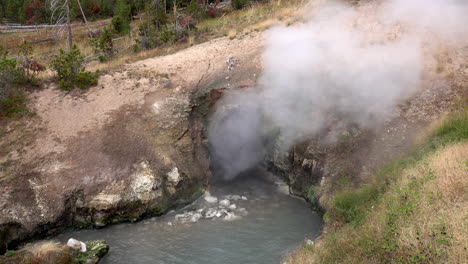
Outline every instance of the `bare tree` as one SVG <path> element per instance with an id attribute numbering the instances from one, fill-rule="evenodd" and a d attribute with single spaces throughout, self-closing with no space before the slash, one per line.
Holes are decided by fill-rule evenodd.
<path id="1" fill-rule="evenodd" d="M 82 14 L 83 18 L 88 30 L 88 34 L 91 35 L 92 33 L 91 29 L 89 25 L 86 17 L 81 5 L 80 0 L 77 0 L 78 5 Z"/>
<path id="2" fill-rule="evenodd" d="M 56 34 L 60 36 L 66 29 L 68 32 L 68 45 L 70 50 L 72 49 L 73 45 L 72 37 L 72 33 L 70 13 L 70 0 L 49 0 L 51 13 L 52 13 L 51 18 L 53 23 L 55 24 Z"/>

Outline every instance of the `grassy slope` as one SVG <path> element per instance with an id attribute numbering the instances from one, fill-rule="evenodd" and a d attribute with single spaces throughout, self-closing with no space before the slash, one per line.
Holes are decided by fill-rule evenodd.
<path id="1" fill-rule="evenodd" d="M 288 256 L 287 264 L 321 263 L 468 263 L 468 107 L 465 107 L 445 118 L 441 123 L 414 152 L 407 155 L 403 158 L 392 162 L 383 168 L 364 186 L 358 189 L 335 194 L 331 207 L 325 216 L 327 231 L 315 246 L 304 246 Z"/>

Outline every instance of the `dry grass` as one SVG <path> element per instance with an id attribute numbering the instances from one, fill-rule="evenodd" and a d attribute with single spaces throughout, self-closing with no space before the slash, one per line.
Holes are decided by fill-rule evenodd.
<path id="1" fill-rule="evenodd" d="M 468 142 L 448 146 L 434 153 L 414 166 L 404 171 L 400 180 L 385 194 L 381 203 L 376 205 L 363 225 L 358 227 L 347 225 L 336 230 L 331 230 L 324 239 L 312 247 L 305 245 L 289 255 L 286 262 L 290 264 L 335 263 L 410 263 L 468 263 L 468 254 L 466 246 L 468 245 L 468 155 Z M 396 230 L 390 232 L 393 246 L 390 250 L 383 250 L 381 246 L 388 246 L 385 241 L 389 234 L 388 220 L 397 211 L 394 221 Z M 408 214 L 398 212 L 408 208 Z M 401 196 L 409 203 L 402 203 Z"/>
<path id="2" fill-rule="evenodd" d="M 25 249 L 26 250 L 36 257 L 44 257 L 49 255 L 52 253 L 60 252 L 65 250 L 66 246 L 57 242 L 53 241 L 41 241 L 43 242 L 39 242 L 32 244 L 26 246 Z"/>
<path id="3" fill-rule="evenodd" d="M 465 109 L 444 117 L 433 125 L 431 132 L 426 133 L 426 142 L 421 146 L 421 150 L 394 164 L 386 171 L 388 184 L 385 188 L 381 188 L 380 196 L 369 203 L 359 203 L 355 204 L 364 215 L 364 221 L 360 223 L 347 222 L 335 223 L 336 219 L 328 219 L 323 238 L 313 246 L 305 245 L 289 255 L 285 261 L 289 264 L 334 263 L 448 263 L 458 264 L 468 263 L 468 145 L 466 131 L 468 119 L 466 107 Z M 433 146 L 435 140 L 439 144 Z"/>
<path id="4" fill-rule="evenodd" d="M 24 248 L 4 257 L 0 256 L 0 263 L 5 264 L 67 264 L 73 262 L 71 250 L 65 245 L 52 241 L 43 241 L 30 244 L 26 245 Z"/>
<path id="5" fill-rule="evenodd" d="M 201 21 L 197 24 L 197 30 L 191 32 L 187 42 L 170 44 L 150 50 L 134 53 L 130 47 L 135 43 L 134 39 L 137 34 L 137 28 L 141 21 L 132 21 L 132 27 L 133 29 L 131 34 L 115 41 L 114 45 L 119 50 L 118 54 L 112 60 L 102 63 L 95 61 L 88 65 L 88 70 L 111 70 L 117 68 L 125 63 L 129 63 L 148 58 L 170 54 L 185 48 L 217 38 L 225 36 L 232 38 L 255 31 L 264 30 L 276 24 L 290 24 L 297 21 L 300 8 L 304 3 L 298 0 L 290 0 L 286 1 L 275 1 L 256 4 L 242 10 L 236 10 L 218 18 L 212 18 Z M 49 29 L 40 29 L 36 32 L 29 32 L 21 33 L 19 39 L 17 34 L 0 34 L 0 44 L 9 48 L 11 55 L 18 55 L 17 47 L 25 40 L 32 41 L 49 37 L 51 33 Z M 33 57 L 41 63 L 47 65 L 50 61 L 52 55 L 58 53 L 58 49 L 67 49 L 67 43 L 66 39 L 62 39 L 56 42 L 47 42 L 34 45 Z M 83 55 L 87 56 L 94 55 L 94 50 L 89 44 L 89 40 L 86 27 L 81 23 L 74 25 L 73 36 L 74 34 L 74 42 L 81 50 Z M 110 20 L 99 20 L 91 23 L 93 30 L 103 28 L 105 23 L 109 23 Z M 40 74 L 39 78 L 48 78 L 52 76 L 52 72 L 49 70 Z"/>

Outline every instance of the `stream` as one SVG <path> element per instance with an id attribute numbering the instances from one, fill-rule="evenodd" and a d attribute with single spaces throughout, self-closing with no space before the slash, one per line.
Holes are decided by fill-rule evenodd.
<path id="1" fill-rule="evenodd" d="M 269 263 L 278 263 L 290 251 L 302 243 L 305 238 L 314 239 L 320 235 L 322 226 L 321 217 L 310 209 L 305 201 L 287 194 L 287 185 L 275 178 L 246 177 L 242 179 L 227 183 L 217 183 L 211 186 L 210 193 L 200 198 L 193 204 L 179 210 L 170 212 L 163 216 L 146 219 L 137 223 L 126 223 L 114 225 L 101 229 L 75 231 L 61 234 L 56 239 L 65 243 L 71 237 L 82 241 L 102 239 L 106 240 L 110 246 L 110 250 L 100 263 L 105 264 L 144 264 L 154 263 L 163 264 L 184 263 L 209 264 Z"/>

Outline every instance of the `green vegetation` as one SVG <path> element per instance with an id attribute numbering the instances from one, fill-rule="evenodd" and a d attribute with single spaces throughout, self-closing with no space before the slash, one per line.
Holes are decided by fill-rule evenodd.
<path id="1" fill-rule="evenodd" d="M 63 51 L 65 50 L 60 50 L 60 54 L 55 55 L 51 63 L 51 67 L 57 74 L 56 78 L 57 78 L 59 88 L 63 90 L 67 91 L 71 90 L 76 87 L 83 89 L 89 88 L 91 86 L 97 85 L 98 72 L 92 72 L 86 71 L 83 65 L 84 61 L 84 57 L 75 45 L 72 50 L 68 52 Z"/>
<path id="2" fill-rule="evenodd" d="M 99 60 L 102 62 L 107 61 L 115 55 L 115 49 L 114 44 L 112 38 L 115 36 L 114 31 L 112 28 L 106 27 L 99 38 L 91 38 L 90 41 L 91 46 L 94 48 L 96 53 L 99 54 Z"/>
<path id="3" fill-rule="evenodd" d="M 29 112 L 26 107 L 26 98 L 22 87 L 29 82 L 24 69 L 18 65 L 17 59 L 8 59 L 8 52 L 0 45 L 0 118 L 15 118 L 20 117 Z"/>
<path id="4" fill-rule="evenodd" d="M 73 249 L 63 244 L 52 241 L 44 241 L 28 244 L 23 248 L 16 251 L 10 250 L 6 252 L 3 256 L 0 256 L 0 264 L 41 264 L 50 263 L 59 264 L 63 263 L 76 264 L 98 263 L 101 258 L 108 252 L 109 247 L 104 240 L 85 241 L 87 252 L 81 252 Z"/>
<path id="5" fill-rule="evenodd" d="M 329 208 L 324 217 L 328 228 L 325 237 L 315 246 L 305 246 L 289 256 L 288 263 L 429 263 L 466 263 L 468 254 L 466 230 L 468 230 L 468 222 L 466 218 L 466 210 L 460 209 L 468 207 L 468 181 L 466 177 L 468 170 L 468 160 L 466 154 L 468 150 L 468 106 L 453 113 L 442 122 L 414 152 L 390 163 L 375 174 L 373 178 L 360 188 L 340 191 L 334 194 Z"/>
<path id="6" fill-rule="evenodd" d="M 6 257 L 10 257 L 16 254 L 16 251 L 12 250 L 9 250 L 5 252 L 4 256 Z"/>
<path id="7" fill-rule="evenodd" d="M 249 2 L 249 0 L 232 0 L 232 4 L 233 8 L 238 10 L 244 8 Z"/>
<path id="8" fill-rule="evenodd" d="M 119 34 L 125 34 L 129 32 L 130 30 L 131 8 L 131 6 L 125 1 L 127 0 L 117 0 L 116 6 L 116 10 L 115 14 L 112 19 L 112 26 L 115 32 Z"/>

